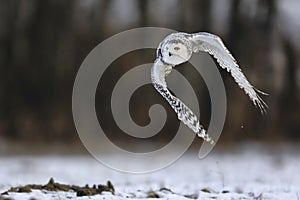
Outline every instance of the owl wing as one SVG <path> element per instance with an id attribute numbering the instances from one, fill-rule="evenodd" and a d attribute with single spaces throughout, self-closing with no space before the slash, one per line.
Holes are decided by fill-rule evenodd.
<path id="1" fill-rule="evenodd" d="M 202 138 L 206 141 L 212 143 L 210 144 L 214 144 L 214 141 L 209 136 L 206 132 L 202 125 L 200 123 L 196 115 L 192 112 L 190 108 L 185 105 L 181 100 L 171 94 L 172 93 L 168 90 L 165 78 L 170 72 L 172 70 L 172 66 L 171 65 L 167 65 L 162 62 L 160 58 L 158 58 L 154 63 L 151 70 L 151 79 L 153 84 L 155 88 L 167 101 L 176 113 L 178 117 L 179 120 L 181 121 L 196 133 L 197 133 L 198 136 Z"/>
<path id="2" fill-rule="evenodd" d="M 237 63 L 237 62 L 223 43 L 221 39 L 217 36 L 209 33 L 202 32 L 200 33 L 191 34 L 189 37 L 193 44 L 193 51 L 196 52 L 200 51 L 204 51 L 208 53 L 214 57 L 220 66 L 222 68 L 227 70 L 227 72 L 230 72 L 234 79 L 241 89 L 243 89 L 250 98 L 255 106 L 259 108 L 263 115 L 266 111 L 267 105 L 257 93 L 258 92 L 262 94 L 266 94 L 254 88 L 249 82 L 245 76 L 242 72 Z"/>

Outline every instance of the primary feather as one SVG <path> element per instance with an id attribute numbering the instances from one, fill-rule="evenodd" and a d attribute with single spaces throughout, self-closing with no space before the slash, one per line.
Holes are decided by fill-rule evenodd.
<path id="1" fill-rule="evenodd" d="M 204 51 L 210 54 L 216 59 L 219 64 L 221 68 L 225 69 L 230 72 L 235 81 L 239 86 L 239 87 L 245 91 L 245 92 L 250 98 L 255 106 L 259 107 L 261 113 L 265 113 L 268 106 L 267 105 L 258 94 L 259 91 L 254 88 L 249 82 L 239 67 L 237 62 L 218 36 L 212 34 L 206 33 L 196 33 L 189 36 L 193 44 L 193 48 L 194 52 L 200 51 Z"/>
<path id="2" fill-rule="evenodd" d="M 187 106 L 179 99 L 171 94 L 172 93 L 168 90 L 165 78 L 172 68 L 173 67 L 164 63 L 159 59 L 157 59 L 154 63 L 154 64 L 151 70 L 151 76 L 152 82 L 155 88 L 167 101 L 176 113 L 179 120 L 181 121 L 196 133 L 197 133 L 199 137 L 203 138 L 206 141 L 212 143 L 210 144 L 214 144 L 214 142 L 211 138 L 206 132 L 202 125 L 200 123 L 197 117 L 188 106 Z"/>

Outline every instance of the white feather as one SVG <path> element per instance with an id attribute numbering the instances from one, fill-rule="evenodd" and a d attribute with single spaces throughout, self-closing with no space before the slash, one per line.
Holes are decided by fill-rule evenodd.
<path id="1" fill-rule="evenodd" d="M 188 106 L 187 106 L 179 99 L 171 94 L 167 87 L 166 80 L 165 82 L 165 77 L 169 74 L 173 66 L 165 64 L 158 58 L 154 63 L 154 64 L 151 70 L 151 79 L 153 84 L 155 88 L 167 101 L 176 113 L 179 120 L 181 121 L 196 133 L 197 133 L 199 137 L 203 138 L 206 141 L 212 143 L 210 144 L 214 144 L 214 142 L 209 135 L 208 135 L 203 127 L 200 123 L 197 117 Z"/>
<path id="2" fill-rule="evenodd" d="M 239 86 L 239 87 L 245 91 L 245 92 L 250 98 L 255 106 L 258 106 L 262 114 L 266 112 L 267 105 L 257 93 L 259 91 L 253 87 L 249 82 L 239 67 L 237 62 L 218 36 L 208 33 L 203 32 L 199 33 L 191 34 L 189 37 L 193 43 L 194 52 L 200 51 L 204 51 L 210 54 L 216 59 L 219 64 L 221 68 L 225 69 L 230 72 L 235 81 Z M 266 94 L 261 92 L 260 92 L 262 94 Z"/>
<path id="3" fill-rule="evenodd" d="M 157 58 L 151 70 L 151 79 L 156 90 L 164 97 L 174 110 L 180 120 L 207 142 L 214 144 L 214 142 L 208 134 L 198 120 L 197 116 L 179 99 L 172 95 L 169 91 L 166 84 L 165 77 L 171 72 L 172 68 L 189 60 L 191 56 L 192 52 L 196 52 L 203 51 L 208 53 L 214 57 L 222 68 L 230 72 L 236 82 L 245 92 L 250 98 L 255 106 L 259 107 L 261 113 L 265 113 L 267 105 L 266 104 L 257 93 L 265 94 L 252 86 L 242 72 L 234 58 L 225 46 L 222 41 L 218 36 L 208 33 L 203 32 L 192 34 L 182 33 L 174 33 L 166 37 L 160 44 L 157 51 Z"/>

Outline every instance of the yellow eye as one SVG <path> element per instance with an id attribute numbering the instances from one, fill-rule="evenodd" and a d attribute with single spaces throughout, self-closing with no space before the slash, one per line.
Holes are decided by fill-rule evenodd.
<path id="1" fill-rule="evenodd" d="M 174 47 L 175 52 L 176 51 L 180 50 L 180 47 Z"/>

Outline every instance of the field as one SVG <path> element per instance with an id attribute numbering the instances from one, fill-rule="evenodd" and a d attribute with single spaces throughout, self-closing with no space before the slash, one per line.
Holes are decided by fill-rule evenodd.
<path id="1" fill-rule="evenodd" d="M 17 156 L 0 156 L 0 186 L 1 198 L 18 199 L 22 200 L 29 199 L 120 199 L 128 198 L 139 199 L 157 198 L 166 199 L 270 199 L 299 199 L 300 193 L 300 175 L 299 170 L 300 162 L 299 147 L 295 145 L 282 145 L 276 144 L 267 146 L 251 143 L 235 147 L 216 149 L 204 159 L 198 159 L 196 151 L 190 151 L 170 166 L 152 173 L 142 174 L 135 174 L 121 173 L 104 166 L 89 155 L 61 155 Z M 74 191 L 49 191 L 45 189 L 34 189 L 29 192 L 13 192 L 3 193 L 12 187 L 23 186 L 27 184 L 47 184 L 51 177 L 57 183 L 81 186 L 84 188 L 87 183 L 90 187 L 101 184 L 105 186 L 108 180 L 112 183 L 113 191 L 104 191 L 99 194 L 90 196 L 80 195 Z M 126 160 L 115 155 L 112 159 L 118 159 L 126 165 Z M 148 163 L 134 163 L 140 165 L 145 165 Z"/>

